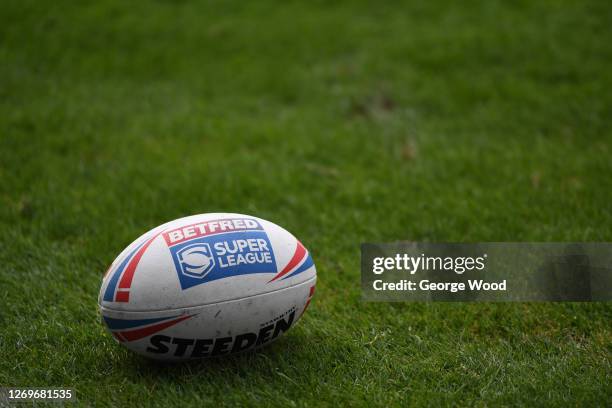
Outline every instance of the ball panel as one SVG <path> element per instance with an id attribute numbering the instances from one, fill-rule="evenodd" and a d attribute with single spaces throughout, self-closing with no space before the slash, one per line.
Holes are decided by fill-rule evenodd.
<path id="1" fill-rule="evenodd" d="M 315 269 L 307 267 L 308 251 L 301 255 L 293 269 L 274 280 L 275 276 L 289 264 L 301 245 L 292 234 L 273 223 L 254 217 L 238 214 L 215 213 L 187 217 L 167 223 L 148 232 L 129 245 L 114 262 L 104 282 L 99 303 L 107 308 L 136 311 L 158 310 L 201 305 L 203 299 L 211 303 L 269 292 L 304 281 L 315 275 Z M 252 231 L 231 231 L 213 235 L 214 241 L 209 237 L 200 238 L 196 236 L 175 246 L 169 246 L 164 236 L 169 231 L 183 230 L 193 233 L 189 226 L 213 222 L 222 222 L 226 220 L 256 220 L 260 226 L 255 235 L 249 235 Z M 209 275 L 195 276 L 192 272 L 202 270 L 201 265 L 187 265 L 185 253 L 196 250 L 217 261 Z M 259 261 L 269 256 L 267 265 Z M 116 299 L 120 294 L 128 297 L 123 299 Z M 125 274 L 131 274 L 127 280 Z"/>
<path id="2" fill-rule="evenodd" d="M 316 277 L 309 280 L 287 288 L 246 298 L 202 306 L 157 312 L 128 312 L 102 308 L 102 314 L 107 328 L 118 342 L 129 349 L 141 355 L 158 360 L 180 360 L 233 354 L 257 348 L 273 341 L 296 324 L 306 309 L 313 295 Z"/>

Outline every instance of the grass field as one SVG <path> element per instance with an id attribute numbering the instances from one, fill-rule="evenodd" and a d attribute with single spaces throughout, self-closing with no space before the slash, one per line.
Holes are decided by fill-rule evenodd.
<path id="1" fill-rule="evenodd" d="M 606 1 L 416 2 L 402 4 L 302 2 L 120 2 L 54 2 L 6 1 L 0 9 L 0 382 L 1 386 L 63 386 L 75 388 L 81 406 L 175 406 L 236 405 L 271 406 L 498 405 L 603 406 L 612 404 L 612 308 L 610 303 L 470 304 L 373 304 L 360 301 L 359 244 L 366 241 L 612 241 L 612 8 Z M 103 272 L 118 253 L 139 234 L 165 221 L 191 214 L 217 211 L 248 213 L 276 222 L 297 235 L 312 252 L 320 276 L 313 304 L 299 325 L 271 347 L 239 357 L 177 365 L 159 365 L 138 358 L 116 344 L 99 321 L 97 296 Z"/>

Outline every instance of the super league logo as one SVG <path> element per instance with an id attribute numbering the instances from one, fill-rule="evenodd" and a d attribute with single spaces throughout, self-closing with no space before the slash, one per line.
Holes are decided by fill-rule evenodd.
<path id="1" fill-rule="evenodd" d="M 263 229 L 253 231 L 242 231 L 228 232 L 206 236 L 196 237 L 181 241 L 169 247 L 182 290 L 213 281 L 241 275 L 262 273 L 269 274 L 277 274 L 277 268 L 271 243 Z"/>
<path id="2" fill-rule="evenodd" d="M 203 279 L 215 266 L 215 260 L 212 254 L 209 244 L 199 242 L 182 248 L 177 252 L 177 256 L 182 273 L 190 277 Z"/>

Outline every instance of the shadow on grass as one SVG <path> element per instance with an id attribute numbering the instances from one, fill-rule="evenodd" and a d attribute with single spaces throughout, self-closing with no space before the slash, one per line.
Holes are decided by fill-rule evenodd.
<path id="1" fill-rule="evenodd" d="M 162 382 L 167 386 L 180 386 L 197 379 L 200 383 L 217 384 L 222 384 L 226 387 L 231 387 L 243 386 L 245 381 L 249 379 L 256 379 L 260 381 L 292 381 L 288 374 L 296 367 L 307 367 L 319 364 L 317 352 L 306 338 L 297 332 L 295 336 L 291 335 L 277 340 L 260 348 L 234 355 L 229 355 L 176 362 L 167 362 L 152 360 L 132 353 L 118 365 L 115 361 L 114 371 L 119 375 L 128 378 L 140 378 L 139 382 L 150 383 L 157 383 Z M 333 347 L 333 345 L 318 344 L 317 348 Z"/>

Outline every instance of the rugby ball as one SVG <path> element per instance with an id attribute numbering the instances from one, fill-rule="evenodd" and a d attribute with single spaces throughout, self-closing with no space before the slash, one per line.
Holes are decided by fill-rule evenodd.
<path id="1" fill-rule="evenodd" d="M 309 252 L 292 234 L 274 223 L 253 216 L 225 213 L 210 213 L 181 218 L 152 229 L 131 243 L 114 261 L 104 277 L 99 296 L 99 305 L 103 321 L 116 341 L 138 354 L 158 360 L 181 360 L 238 353 L 270 343 L 295 324 L 307 308 L 313 295 L 316 281 L 316 270 Z"/>

